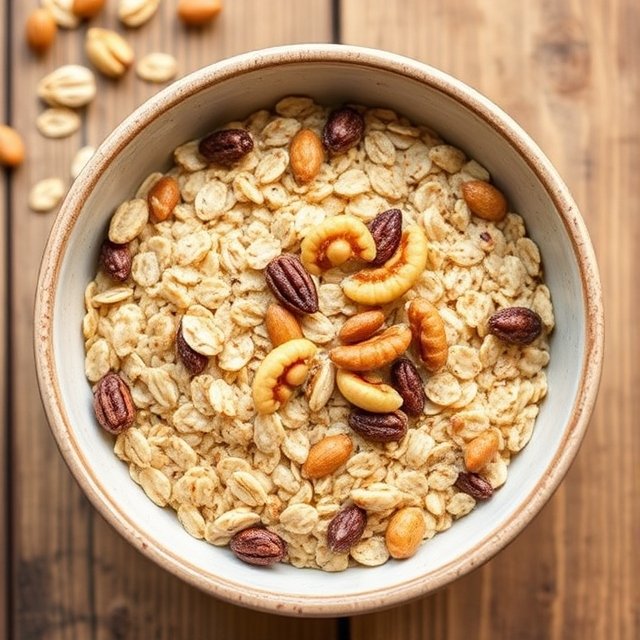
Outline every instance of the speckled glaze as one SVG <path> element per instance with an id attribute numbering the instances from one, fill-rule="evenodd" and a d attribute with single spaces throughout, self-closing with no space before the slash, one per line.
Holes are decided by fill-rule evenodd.
<path id="1" fill-rule="evenodd" d="M 595 401 L 602 364 L 603 338 L 603 309 L 597 265 L 585 225 L 567 189 L 545 156 L 519 126 L 487 99 L 455 79 L 416 61 L 376 50 L 334 45 L 302 45 L 275 48 L 246 54 L 210 66 L 180 80 L 140 107 L 109 136 L 73 185 L 54 224 L 41 267 L 36 299 L 35 346 L 40 391 L 54 436 L 68 466 L 95 507 L 131 543 L 159 565 L 206 592 L 236 604 L 289 615 L 318 616 L 348 615 L 391 606 L 436 590 L 488 560 L 515 537 L 545 504 L 564 476 L 581 443 Z M 157 508 L 129 478 L 127 468 L 113 455 L 111 438 L 97 427 L 91 409 L 91 392 L 84 376 L 84 356 L 81 332 L 84 287 L 95 271 L 99 247 L 114 207 L 133 193 L 141 180 L 151 171 L 168 167 L 173 149 L 180 143 L 204 134 L 222 122 L 246 115 L 290 94 L 307 94 L 326 104 L 350 101 L 393 108 L 416 122 L 427 124 L 486 166 L 515 209 L 524 217 L 529 233 L 541 248 L 546 279 L 557 312 L 548 373 L 549 388 L 530 444 L 511 462 L 508 481 L 489 501 L 421 547 L 414 558 L 373 568 L 352 568 L 338 575 L 281 565 L 264 570 L 239 563 L 229 551 L 189 537 L 170 510 Z"/>

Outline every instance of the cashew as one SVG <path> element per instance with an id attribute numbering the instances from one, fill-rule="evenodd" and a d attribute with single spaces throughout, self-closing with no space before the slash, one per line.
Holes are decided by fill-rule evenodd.
<path id="1" fill-rule="evenodd" d="M 393 256 L 381 267 L 374 269 L 365 269 L 345 279 L 342 284 L 343 291 L 347 297 L 361 304 L 370 306 L 384 304 L 394 301 L 405 293 L 413 286 L 424 270 L 427 262 L 428 245 L 425 233 L 416 225 L 407 228 L 403 233 L 399 248 Z"/>
<path id="2" fill-rule="evenodd" d="M 344 345 L 336 347 L 330 351 L 330 358 L 337 366 L 354 371 L 367 371 L 378 368 L 390 363 L 406 351 L 411 342 L 412 334 L 410 328 L 406 325 L 393 325 L 381 333 L 365 341 L 351 345 Z"/>
<path id="3" fill-rule="evenodd" d="M 376 253 L 376 247 L 373 237 L 364 223 L 354 216 L 346 215 L 339 215 L 325 219 L 321 224 L 312 228 L 301 243 L 301 260 L 306 269 L 314 275 L 319 275 L 325 270 L 339 266 L 353 257 L 367 261 L 374 260 Z"/>
<path id="4" fill-rule="evenodd" d="M 336 383 L 343 396 L 354 405 L 365 410 L 378 413 L 384 413 L 394 411 L 402 405 L 403 400 L 399 393 L 390 386 L 383 383 L 379 376 L 368 373 L 364 375 L 347 370 L 339 369 L 336 374 Z"/>
<path id="5" fill-rule="evenodd" d="M 444 323 L 436 307 L 423 298 L 416 298 L 409 304 L 407 315 L 413 335 L 419 346 L 420 357 L 426 369 L 431 372 L 436 372 L 446 364 L 448 356 L 448 347 L 445 330 Z"/>
<path id="6" fill-rule="evenodd" d="M 303 383 L 308 373 L 311 360 L 317 351 L 317 347 L 309 340 L 302 338 L 288 341 L 277 347 L 266 356 L 256 371 L 252 386 L 254 404 L 258 414 L 270 414 L 275 412 L 289 400 L 295 387 Z"/>

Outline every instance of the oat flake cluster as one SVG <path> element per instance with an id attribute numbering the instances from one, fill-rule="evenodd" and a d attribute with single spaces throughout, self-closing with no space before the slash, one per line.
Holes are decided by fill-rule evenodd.
<path id="1" fill-rule="evenodd" d="M 188 533 L 215 545 L 229 545 L 240 560 L 264 565 L 279 561 L 336 572 L 356 564 L 371 566 L 412 555 L 423 540 L 445 530 L 506 481 L 509 461 L 528 443 L 547 386 L 544 368 L 549 360 L 547 336 L 555 324 L 548 288 L 543 285 L 539 249 L 526 235 L 522 217 L 505 211 L 504 196 L 490 185 L 488 171 L 425 127 L 416 126 L 389 110 L 356 108 L 362 117 L 339 119 L 328 135 L 325 127 L 331 111 L 304 97 L 286 97 L 274 107 L 222 127 L 238 131 L 210 140 L 202 149 L 219 162 L 208 162 L 194 140 L 175 149 L 175 164 L 168 174 L 153 173 L 113 215 L 97 275 L 85 292 L 86 376 L 94 385 L 98 420 L 116 433 L 115 454 L 129 465 L 131 476 L 158 506 L 173 508 Z M 401 236 L 392 213 L 368 227 L 374 217 L 399 208 L 404 238 L 388 265 L 408 246 L 406 263 L 413 285 L 395 299 L 372 305 L 381 292 L 357 279 L 379 267 L 374 255 L 395 251 L 388 234 Z M 278 303 L 265 275 L 295 279 L 301 255 L 311 287 L 317 291 L 317 312 L 293 314 Z M 322 245 L 317 229 L 343 229 L 345 215 L 356 219 L 354 241 Z M 263 359 L 283 367 L 270 395 L 255 389 L 254 378 L 267 380 Z M 376 361 L 376 349 L 390 355 L 375 372 L 335 367 L 353 362 L 366 369 Z M 364 407 L 372 387 L 382 390 L 371 413 Z M 374 343 L 362 350 L 363 335 Z M 285 301 L 295 293 L 279 290 Z"/>

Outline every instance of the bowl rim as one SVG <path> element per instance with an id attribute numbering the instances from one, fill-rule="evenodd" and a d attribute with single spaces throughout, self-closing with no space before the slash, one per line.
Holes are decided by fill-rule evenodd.
<path id="1" fill-rule="evenodd" d="M 282 45 L 238 55 L 197 70 L 172 84 L 141 105 L 108 136 L 71 188 L 52 227 L 42 260 L 37 284 L 34 317 L 34 343 L 39 389 L 49 424 L 62 455 L 76 480 L 97 510 L 127 541 L 160 566 L 192 585 L 228 602 L 278 614 L 308 616 L 331 616 L 361 613 L 392 606 L 435 591 L 487 561 L 511 541 L 529 523 L 551 496 L 565 475 L 579 448 L 595 403 L 603 362 L 604 327 L 602 294 L 596 259 L 586 227 L 567 187 L 542 151 L 515 121 L 476 90 L 443 72 L 413 59 L 384 51 L 347 45 L 321 44 Z M 304 596 L 276 593 L 256 588 L 248 592 L 244 586 L 184 561 L 131 521 L 112 499 L 107 489 L 85 460 L 63 404 L 56 372 L 53 348 L 53 316 L 58 279 L 67 243 L 87 197 L 104 171 L 118 154 L 151 122 L 186 98 L 206 88 L 250 71 L 302 62 L 324 62 L 350 64 L 398 74 L 426 85 L 459 101 L 510 143 L 537 176 L 551 198 L 571 240 L 580 275 L 584 301 L 585 331 L 585 350 L 580 381 L 569 421 L 566 425 L 561 443 L 549 465 L 530 493 L 500 529 L 488 531 L 482 540 L 459 558 L 428 574 L 396 584 L 392 587 L 360 591 L 345 597 L 330 595 Z"/>

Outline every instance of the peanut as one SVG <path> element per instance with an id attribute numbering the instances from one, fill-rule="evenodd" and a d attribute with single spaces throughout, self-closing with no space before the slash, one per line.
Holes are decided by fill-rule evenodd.
<path id="1" fill-rule="evenodd" d="M 297 182 L 302 184 L 307 183 L 314 179 L 320 170 L 324 159 L 324 151 L 320 139 L 314 132 L 309 129 L 302 129 L 292 139 L 289 152 L 291 170 Z"/>
<path id="2" fill-rule="evenodd" d="M 347 461 L 353 450 L 353 445 L 350 438 L 344 434 L 327 436 L 311 447 L 307 459 L 302 467 L 302 474 L 308 478 L 314 479 L 323 477 L 334 472 Z"/>
<path id="3" fill-rule="evenodd" d="M 393 558 L 400 559 L 409 558 L 415 554 L 426 532 L 426 528 L 421 509 L 414 507 L 406 507 L 396 512 L 389 521 L 385 535 L 385 540 L 388 551 Z"/>
<path id="4" fill-rule="evenodd" d="M 157 222 L 163 221 L 170 217 L 175 207 L 180 202 L 180 191 L 179 186 L 175 178 L 168 176 L 164 176 L 157 181 L 150 190 L 147 196 L 150 214 L 153 220 Z"/>
<path id="5" fill-rule="evenodd" d="M 464 460 L 467 470 L 471 472 L 478 472 L 484 468 L 494 457 L 498 451 L 499 447 L 499 438 L 496 432 L 491 430 L 487 430 L 466 444 L 464 451 Z"/>
<path id="6" fill-rule="evenodd" d="M 0 125 L 0 165 L 11 167 L 15 167 L 19 165 L 24 161 L 25 153 L 24 144 L 21 137 L 16 130 L 6 125 Z"/>
<path id="7" fill-rule="evenodd" d="M 381 310 L 370 310 L 355 315 L 348 319 L 341 328 L 338 334 L 339 339 L 344 343 L 350 344 L 360 342 L 372 336 L 384 323 L 385 317 Z"/>
<path id="8" fill-rule="evenodd" d="M 295 316 L 282 306 L 275 304 L 271 304 L 268 308 L 265 317 L 265 323 L 269 337 L 274 347 L 276 347 L 290 340 L 304 337 L 299 324 Z"/>
<path id="9" fill-rule="evenodd" d="M 222 0 L 179 0 L 177 10 L 179 18 L 188 26 L 201 26 L 214 19 L 222 10 Z"/>
<path id="10" fill-rule="evenodd" d="M 57 34 L 57 24 L 50 12 L 43 8 L 38 8 L 29 13 L 25 26 L 25 34 L 27 43 L 34 52 L 41 54 L 45 52 L 53 43 Z"/>

